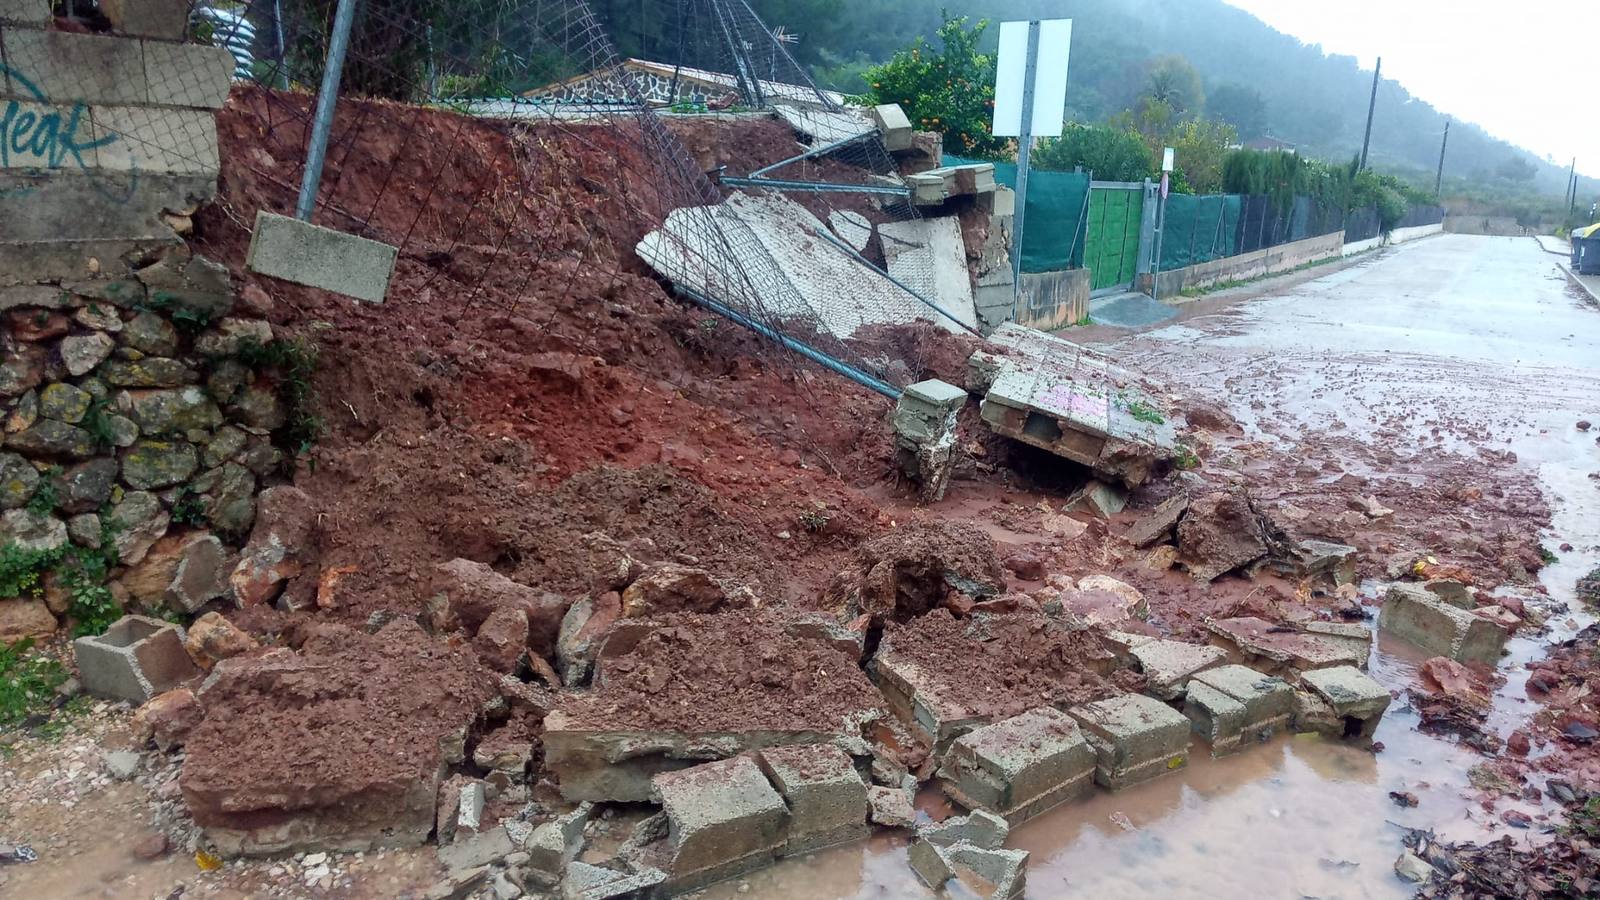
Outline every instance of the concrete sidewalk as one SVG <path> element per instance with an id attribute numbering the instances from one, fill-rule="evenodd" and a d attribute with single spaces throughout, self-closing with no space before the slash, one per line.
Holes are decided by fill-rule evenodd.
<path id="1" fill-rule="evenodd" d="M 1600 303 L 1600 276 L 1579 274 L 1573 270 L 1570 260 L 1571 256 L 1571 245 L 1569 241 L 1559 237 L 1547 235 L 1534 235 L 1534 238 L 1545 251 L 1558 256 L 1557 264 L 1568 280 L 1586 293 L 1592 302 Z"/>

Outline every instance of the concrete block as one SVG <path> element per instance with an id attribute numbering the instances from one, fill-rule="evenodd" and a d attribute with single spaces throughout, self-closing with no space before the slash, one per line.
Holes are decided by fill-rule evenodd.
<path id="1" fill-rule="evenodd" d="M 186 35 L 190 0 L 100 0 L 99 7 L 116 32 L 125 35 L 156 38 L 168 41 L 182 41 Z"/>
<path id="2" fill-rule="evenodd" d="M 396 247 L 263 211 L 258 213 L 247 259 L 247 267 L 259 273 L 291 282 L 324 289 L 373 303 L 382 303 L 399 253 Z"/>
<path id="3" fill-rule="evenodd" d="M 584 829 L 593 812 L 593 804 L 586 802 L 579 805 L 576 810 L 541 824 L 534 830 L 523 844 L 523 850 L 529 854 L 528 866 L 552 879 L 558 878 L 563 870 L 582 850 Z"/>
<path id="4" fill-rule="evenodd" d="M 868 797 L 870 808 L 870 818 L 873 823 L 884 827 L 903 828 L 910 827 L 915 821 L 916 813 L 910 797 L 907 792 L 901 789 L 874 785 L 868 788 Z"/>
<path id="5" fill-rule="evenodd" d="M 148 93 L 141 43 L 113 36 L 14 28 L 0 30 L 0 46 L 9 74 L 5 89 L 8 97 L 56 104 L 133 105 L 147 102 Z"/>
<path id="6" fill-rule="evenodd" d="M 913 871 L 924 884 L 935 891 L 939 891 L 942 887 L 955 873 L 946 859 L 942 848 L 926 840 L 916 840 L 908 849 L 908 862 Z"/>
<path id="7" fill-rule="evenodd" d="M 1357 667 L 1365 670 L 1372 645 L 1372 630 L 1366 625 L 1359 622 L 1350 622 L 1316 621 L 1303 622 L 1300 627 L 1307 636 L 1314 636 L 1326 646 L 1343 649 Z"/>
<path id="8" fill-rule="evenodd" d="M 985 810 L 975 810 L 968 815 L 948 818 L 942 822 L 925 826 L 917 831 L 919 837 L 941 847 L 953 846 L 958 843 L 967 843 L 988 849 L 999 849 L 1010 834 L 1010 825 L 1004 818 Z"/>
<path id="9" fill-rule="evenodd" d="M 670 882 L 674 892 L 693 890 L 771 863 L 784 846 L 790 818 L 785 802 L 750 757 L 738 757 L 656 776 L 653 783 L 669 822 Z"/>
<path id="10" fill-rule="evenodd" d="M 67 158 L 55 169 L 26 170 L 14 168 L 0 170 L 0 247 L 17 242 L 16 259 L 8 251 L 0 260 L 0 281 L 14 283 L 44 280 L 77 281 L 92 277 L 85 260 L 97 257 L 104 275 L 114 276 L 120 266 L 119 257 L 129 249 L 179 243 L 179 238 L 159 216 L 163 208 L 182 208 L 210 200 L 216 193 L 215 175 L 177 175 L 152 172 L 111 171 L 99 168 L 99 152 L 97 148 L 82 151 L 85 167 Z M 94 126 L 86 110 L 77 129 L 82 137 L 91 134 Z"/>
<path id="11" fill-rule="evenodd" d="M 1292 723 L 1293 730 L 1297 733 L 1314 733 L 1336 739 L 1342 738 L 1344 725 L 1331 706 L 1310 690 L 1295 690 Z"/>
<path id="12" fill-rule="evenodd" d="M 944 411 L 959 409 L 964 405 L 968 397 L 967 392 L 961 388 L 936 379 L 928 379 L 908 386 L 904 390 L 904 395 L 937 410 Z"/>
<path id="13" fill-rule="evenodd" d="M 1079 723 L 1097 756 L 1096 782 L 1112 790 L 1118 790 L 1186 766 L 1191 725 L 1188 719 L 1158 700 L 1146 696 L 1128 694 L 1073 708 L 1067 712 Z"/>
<path id="14" fill-rule="evenodd" d="M 916 664 L 898 657 L 890 650 L 877 656 L 880 689 L 891 711 L 905 723 L 918 731 L 932 743 L 935 755 L 943 755 L 958 736 L 990 722 L 988 717 L 975 714 L 958 701 L 945 698 L 936 681 L 926 676 Z"/>
<path id="15" fill-rule="evenodd" d="M 143 44 L 149 105 L 212 109 L 220 108 L 226 102 L 236 63 L 232 53 L 224 47 L 199 44 L 169 43 L 150 41 Z"/>
<path id="16" fill-rule="evenodd" d="M 787 804 L 789 811 L 789 826 L 783 855 L 794 855 L 864 838 L 867 834 L 868 797 L 867 789 L 848 754 L 830 743 L 762 750 L 757 756 L 761 767 Z"/>
<path id="17" fill-rule="evenodd" d="M 1221 648 L 1168 640 L 1153 640 L 1132 648 L 1130 652 L 1146 675 L 1148 691 L 1156 697 L 1169 700 L 1182 696 L 1190 677 L 1196 673 L 1224 662 L 1226 654 Z"/>
<path id="18" fill-rule="evenodd" d="M 202 674 L 184 647 L 184 630 L 176 625 L 144 616 L 128 615 L 116 622 L 102 635 L 78 638 L 73 644 L 81 682 L 86 691 L 97 696 L 125 700 L 137 705 Z"/>
<path id="19" fill-rule="evenodd" d="M 1396 584 L 1389 589 L 1379 616 L 1379 628 L 1434 654 L 1446 656 L 1461 662 L 1481 662 L 1492 666 L 1497 664 L 1508 636 L 1507 632 L 1493 622 L 1455 606 L 1420 585 Z"/>
<path id="20" fill-rule="evenodd" d="M 875 128 L 879 131 L 885 148 L 891 152 L 911 149 L 913 145 L 913 131 L 910 121 L 899 104 L 885 104 L 873 107 L 870 114 Z"/>
<path id="21" fill-rule="evenodd" d="M 1187 509 L 1189 501 L 1187 494 L 1176 494 L 1161 503 L 1153 510 L 1136 521 L 1122 536 L 1135 547 L 1142 548 L 1154 543 L 1169 534 Z"/>
<path id="22" fill-rule="evenodd" d="M 49 22 L 51 15 L 51 0 L 0 0 L 0 24 L 16 24 L 42 27 Z"/>
<path id="23" fill-rule="evenodd" d="M 962 805 L 999 814 L 1015 826 L 1063 802 L 1083 796 L 1093 788 L 1097 756 L 1071 717 L 1051 707 L 1042 707 L 962 735 L 954 741 L 938 774 L 946 791 Z"/>
<path id="24" fill-rule="evenodd" d="M 653 891 L 667 879 L 665 872 L 649 867 L 641 867 L 631 873 L 575 861 L 569 867 L 562 882 L 560 897 L 564 900 L 619 900 L 623 898 L 632 898 L 657 896 Z"/>
<path id="25" fill-rule="evenodd" d="M 1003 186 L 996 186 L 994 190 L 993 213 L 996 217 L 1003 217 L 1014 216 L 1016 207 L 1015 193 L 1011 188 Z"/>
<path id="26" fill-rule="evenodd" d="M 463 872 L 496 862 L 515 851 L 516 847 L 505 826 L 498 827 L 460 839 L 438 848 L 437 855 L 439 862 L 452 872 Z"/>
<path id="27" fill-rule="evenodd" d="M 1239 750 L 1251 743 L 1266 740 L 1278 730 L 1289 726 L 1294 710 L 1294 691 L 1287 682 L 1240 665 L 1229 665 L 1206 670 L 1190 678 L 1183 713 L 1190 719 L 1194 732 L 1210 740 L 1213 756 L 1219 756 Z"/>
<path id="28" fill-rule="evenodd" d="M 1340 737 L 1371 738 L 1392 698 L 1386 690 L 1368 675 L 1353 667 L 1348 666 L 1316 670 L 1301 675 L 1301 684 L 1330 708 L 1340 724 Z"/>
<path id="29" fill-rule="evenodd" d="M 973 874 L 984 884 L 976 886 L 978 896 L 1000 900 L 1010 900 L 1022 897 L 1026 891 L 1025 868 L 1029 853 L 1023 850 L 988 849 L 963 843 L 944 849 L 944 856 L 955 869 Z"/>
<path id="30" fill-rule="evenodd" d="M 89 110 L 82 105 L 56 105 L 18 100 L 0 104 L 0 114 L 10 115 L 4 141 L 0 141 L 0 169 L 25 169 L 66 170 L 72 174 L 99 167 L 98 142 Z"/>
<path id="31" fill-rule="evenodd" d="M 141 173 L 196 174 L 215 176 L 220 166 L 214 113 L 205 110 L 119 106 L 93 106 L 90 111 L 98 144 L 98 164 L 101 169 Z"/>

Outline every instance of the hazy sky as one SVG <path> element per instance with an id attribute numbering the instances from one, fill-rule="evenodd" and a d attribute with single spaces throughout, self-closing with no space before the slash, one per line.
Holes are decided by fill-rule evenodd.
<path id="1" fill-rule="evenodd" d="M 1577 155 L 1580 172 L 1600 174 L 1600 112 L 1573 81 L 1591 80 L 1600 52 L 1600 6 L 1583 0 L 1558 3 L 1539 0 L 1495 3 L 1469 0 L 1225 0 L 1307 44 L 1321 44 L 1325 52 L 1355 56 L 1369 72 L 1377 56 L 1383 56 L 1383 74 L 1449 116 L 1474 122 L 1492 134 L 1564 164 Z"/>

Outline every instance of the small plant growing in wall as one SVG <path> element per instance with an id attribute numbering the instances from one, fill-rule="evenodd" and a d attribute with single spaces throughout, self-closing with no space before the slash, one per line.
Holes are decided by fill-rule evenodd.
<path id="1" fill-rule="evenodd" d="M 313 383 L 319 352 L 315 343 L 305 338 L 278 339 L 267 344 L 249 340 L 241 341 L 233 356 L 254 371 L 269 370 L 276 372 L 278 396 L 286 410 L 286 424 L 276 437 L 277 443 L 292 458 L 305 454 L 314 446 L 322 431 L 323 423 L 315 413 L 315 395 Z"/>

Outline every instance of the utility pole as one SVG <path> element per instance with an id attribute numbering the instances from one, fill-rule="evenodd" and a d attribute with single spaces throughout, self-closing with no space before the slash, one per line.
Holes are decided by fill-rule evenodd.
<path id="1" fill-rule="evenodd" d="M 1358 172 L 1366 168 L 1377 92 L 1381 71 L 1381 57 L 1377 57 L 1369 104 L 1369 108 L 1360 160 L 1358 168 Z"/>
<path id="2" fill-rule="evenodd" d="M 1036 75 L 1038 70 L 1041 26 L 1040 20 L 1029 20 L 1028 25 L 1018 152 L 1013 236 L 1015 245 L 1012 259 L 1014 296 L 1013 318 L 1015 317 L 1017 301 L 1021 294 L 1022 241 L 1030 168 L 1030 156 L 1034 139 L 1033 126 Z"/>
<path id="3" fill-rule="evenodd" d="M 1439 199 L 1442 181 L 1442 171 L 1445 158 L 1445 154 L 1450 124 L 1450 120 L 1447 118 L 1444 129 L 1441 146 L 1438 168 L 1436 176 L 1435 197 L 1436 201 Z"/>
<path id="4" fill-rule="evenodd" d="M 1576 193 L 1575 156 L 1570 166 L 1567 190 L 1567 195 L 1569 199 L 1569 219 L 1575 204 Z"/>

